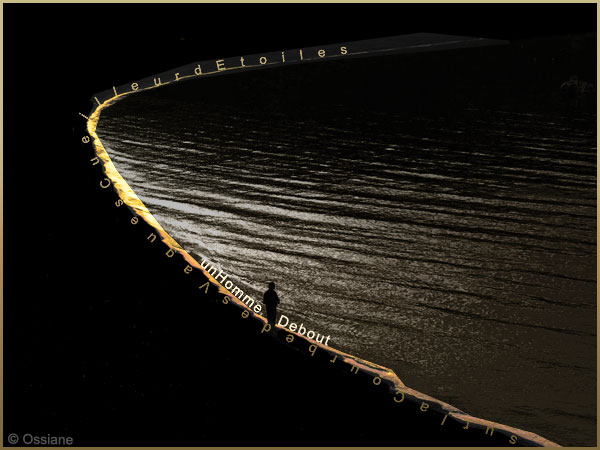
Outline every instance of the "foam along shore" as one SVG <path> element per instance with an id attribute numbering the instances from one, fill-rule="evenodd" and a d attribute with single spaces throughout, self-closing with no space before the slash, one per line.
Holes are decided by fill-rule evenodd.
<path id="1" fill-rule="evenodd" d="M 115 208 L 128 208 L 130 215 L 130 224 L 138 230 L 140 238 L 148 245 L 159 249 L 165 258 L 181 268 L 181 280 L 198 279 L 198 301 L 213 305 L 219 316 L 215 318 L 223 329 L 242 329 L 246 337 L 261 346 L 256 352 L 264 352 L 272 348 L 282 348 L 281 352 L 306 364 L 304 370 L 313 374 L 315 384 L 321 375 L 334 373 L 340 384 L 352 386 L 352 391 L 345 393 L 349 396 L 355 394 L 365 398 L 389 421 L 398 424 L 396 430 L 392 430 L 398 437 L 398 445 L 417 442 L 422 444 L 508 446 L 560 446 L 534 433 L 472 416 L 448 404 L 406 386 L 392 370 L 335 349 L 282 326 L 270 326 L 266 319 L 249 308 L 214 278 L 164 230 L 116 169 L 96 132 L 103 109 L 126 97 L 129 92 L 116 95 L 112 98 L 96 105 L 86 121 L 86 131 L 82 133 L 81 139 L 84 144 L 92 146 L 96 156 L 90 160 L 91 165 L 101 165 L 103 175 L 97 180 L 98 184 L 107 194 L 116 194 Z M 279 347 L 272 347 L 274 342 Z"/>

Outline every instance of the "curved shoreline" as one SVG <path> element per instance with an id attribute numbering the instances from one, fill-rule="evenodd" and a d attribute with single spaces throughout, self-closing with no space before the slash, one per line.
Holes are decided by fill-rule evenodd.
<path id="1" fill-rule="evenodd" d="M 416 404 L 421 412 L 434 411 L 444 416 L 441 425 L 448 424 L 453 420 L 465 430 L 477 430 L 483 435 L 495 437 L 499 434 L 505 437 L 505 445 L 514 444 L 536 446 L 559 446 L 557 444 L 530 432 L 472 416 L 446 403 L 405 386 L 397 375 L 390 369 L 324 345 L 290 330 L 277 326 L 271 336 L 287 346 L 308 354 L 325 353 L 330 362 L 339 361 L 343 362 L 349 372 L 356 374 L 365 374 L 373 385 L 385 384 L 391 402 Z M 186 276 L 194 270 L 203 274 L 207 279 L 209 284 L 204 291 L 207 295 L 209 287 L 219 295 L 229 299 L 228 302 L 237 306 L 243 313 L 247 311 L 247 318 L 254 321 L 257 331 L 264 332 L 267 319 L 255 313 L 216 280 L 164 230 L 116 169 L 96 132 L 102 110 L 108 107 L 133 92 L 126 92 L 100 103 L 96 98 L 98 104 L 87 119 L 87 128 L 98 162 L 102 162 L 102 169 L 107 178 L 100 180 L 101 187 L 108 188 L 112 184 L 118 196 L 133 214 L 132 224 L 137 223 L 136 217 L 141 217 L 156 233 L 155 237 L 160 236 L 165 246 L 167 258 L 179 253 L 191 269 L 185 272 Z M 170 84 L 166 82 L 160 85 L 141 89 L 137 92 Z M 149 244 L 154 242 L 154 237 Z"/>

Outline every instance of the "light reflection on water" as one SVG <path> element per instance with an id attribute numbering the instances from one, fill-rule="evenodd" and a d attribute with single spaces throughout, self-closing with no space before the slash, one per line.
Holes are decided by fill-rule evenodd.
<path id="1" fill-rule="evenodd" d="M 302 124 L 276 120 L 266 123 L 231 109 L 197 112 L 180 103 L 165 127 L 156 125 L 161 109 L 144 110 L 144 96 L 108 108 L 99 122 L 98 133 L 116 167 L 159 222 L 193 257 L 218 263 L 236 284 L 259 300 L 268 280 L 276 280 L 282 313 L 316 331 L 331 335 L 331 346 L 392 368 L 407 385 L 448 402 L 472 414 L 532 431 L 563 444 L 581 445 L 595 442 L 596 323 L 595 268 L 596 251 L 595 118 L 584 121 L 497 112 L 491 117 L 469 110 L 460 118 L 404 118 L 386 114 L 332 116 L 330 120 Z"/>

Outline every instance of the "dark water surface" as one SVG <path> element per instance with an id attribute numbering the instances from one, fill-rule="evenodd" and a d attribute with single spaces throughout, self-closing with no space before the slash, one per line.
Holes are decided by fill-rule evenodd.
<path id="1" fill-rule="evenodd" d="M 115 166 L 163 227 L 199 262 L 205 257 L 220 266 L 240 288 L 259 300 L 269 280 L 274 279 L 282 302 L 280 312 L 309 329 L 331 336 L 329 345 L 393 369 L 406 385 L 448 402 L 473 415 L 531 431 L 564 445 L 596 445 L 596 184 L 595 117 L 572 118 L 467 109 L 456 115 L 411 116 L 351 110 L 315 120 L 301 120 L 275 114 L 267 121 L 235 107 L 199 108 L 190 103 L 151 99 L 136 95 L 104 111 L 97 131 Z"/>

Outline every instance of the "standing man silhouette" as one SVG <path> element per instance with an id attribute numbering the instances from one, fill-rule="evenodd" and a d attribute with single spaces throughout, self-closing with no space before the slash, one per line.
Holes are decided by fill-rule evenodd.
<path id="1" fill-rule="evenodd" d="M 263 302 L 266 306 L 268 322 L 273 325 L 275 324 L 277 316 L 277 311 L 276 313 L 277 305 L 281 302 L 277 294 L 274 289 L 276 284 L 273 282 L 268 283 L 269 289 L 265 292 L 263 298 Z"/>

